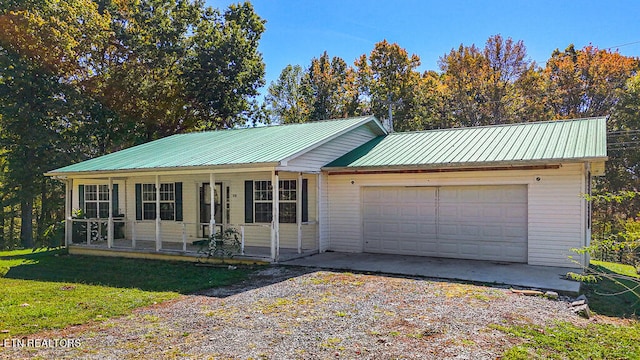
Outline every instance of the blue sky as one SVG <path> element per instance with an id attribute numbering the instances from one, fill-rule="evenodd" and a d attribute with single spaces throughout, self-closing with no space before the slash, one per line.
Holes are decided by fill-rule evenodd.
<path id="1" fill-rule="evenodd" d="M 313 57 L 319 57 L 325 49 L 331 57 L 338 56 L 351 64 L 361 54 L 370 53 L 376 43 L 384 39 L 397 43 L 411 53 L 417 54 L 422 60 L 421 70 L 438 70 L 438 58 L 461 44 L 482 47 L 490 36 L 497 34 L 517 40 L 523 40 L 530 58 L 543 66 L 555 48 L 562 50 L 572 43 L 579 49 L 590 43 L 600 48 L 612 48 L 627 56 L 640 56 L 640 0 L 617 1 L 613 0 L 583 1 L 566 0 L 546 1 L 468 1 L 446 0 L 434 1 L 422 0 L 340 0 L 307 1 L 303 0 L 253 0 L 255 11 L 268 22 L 259 47 L 266 64 L 266 85 L 262 90 L 263 95 L 268 85 L 277 78 L 286 64 L 298 64 L 306 68 Z M 208 5 L 223 9 L 235 1 L 206 0 Z"/>

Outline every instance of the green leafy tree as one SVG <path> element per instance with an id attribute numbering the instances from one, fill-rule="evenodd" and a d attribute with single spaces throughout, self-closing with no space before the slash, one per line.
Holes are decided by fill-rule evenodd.
<path id="1" fill-rule="evenodd" d="M 376 44 L 370 55 L 361 55 L 355 62 L 356 72 L 354 81 L 357 103 L 357 111 L 363 114 L 372 113 L 380 119 L 388 119 L 390 108 L 394 129 L 400 131 L 428 129 L 434 127 L 433 119 L 435 115 L 441 108 L 437 103 L 439 92 L 439 78 L 432 73 L 421 74 L 416 70 L 420 65 L 420 58 L 414 54 L 410 56 L 407 51 L 396 44 L 391 44 L 385 40 Z"/>
<path id="2" fill-rule="evenodd" d="M 158 0 L 35 0 L 3 2 L 0 6 L 0 133 L 3 160 L 6 164 L 6 178 L 3 183 L 4 199 L 17 199 L 21 216 L 21 236 L 26 247 L 33 244 L 33 222 L 39 237 L 60 215 L 60 184 L 44 179 L 43 173 L 53 168 L 135 144 L 179 132 L 234 126 L 264 112 L 253 100 L 263 82 L 264 66 L 257 45 L 265 26 L 249 3 L 233 5 L 223 13 L 205 6 L 201 1 L 179 0 L 164 1 Z"/>
<path id="3" fill-rule="evenodd" d="M 185 83 L 185 94 L 198 118 L 200 127 L 210 129 L 232 127 L 238 124 L 242 114 L 251 110 L 250 99 L 258 95 L 258 88 L 264 85 L 264 64 L 261 54 L 258 50 L 258 44 L 265 27 L 265 21 L 258 16 L 249 2 L 232 6 L 221 15 L 216 10 L 208 9 L 202 12 L 203 20 L 194 26 L 193 47 L 187 52 L 186 67 L 182 79 Z"/>
<path id="4" fill-rule="evenodd" d="M 330 61 L 326 50 L 321 57 L 312 59 L 311 64 L 308 70 L 308 75 L 305 79 L 308 83 L 311 94 L 313 100 L 310 118 L 313 120 L 322 120 L 327 119 L 353 116 L 357 114 L 359 95 L 355 82 L 355 74 L 353 68 L 349 67 L 343 59 L 338 57 L 333 57 Z"/>
<path id="5" fill-rule="evenodd" d="M 282 124 L 305 122 L 309 120 L 313 104 L 311 102 L 311 91 L 305 78 L 307 75 L 300 65 L 287 65 L 282 71 L 277 81 L 272 83 L 269 87 L 265 100 L 275 122 L 284 123 Z"/>

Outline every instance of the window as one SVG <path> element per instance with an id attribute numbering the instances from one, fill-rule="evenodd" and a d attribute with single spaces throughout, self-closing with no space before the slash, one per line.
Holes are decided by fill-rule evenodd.
<path id="1" fill-rule="evenodd" d="M 84 197 L 85 213 L 88 218 L 109 218 L 109 210 L 110 202 L 109 189 L 108 185 L 84 185 Z"/>
<path id="2" fill-rule="evenodd" d="M 175 190 L 174 183 L 164 183 L 160 185 L 160 220 L 175 220 Z M 156 189 L 155 184 L 142 184 L 142 218 L 145 220 L 156 220 Z"/>
<path id="3" fill-rule="evenodd" d="M 272 218 L 272 200 L 271 181 L 254 181 L 254 200 L 255 222 L 261 223 L 271 222 Z"/>
<path id="4" fill-rule="evenodd" d="M 280 223 L 296 223 L 296 205 L 297 193 L 296 188 L 297 180 L 280 180 L 279 183 L 279 219 Z"/>
<path id="5" fill-rule="evenodd" d="M 296 205 L 297 193 L 296 180 L 279 180 L 279 223 L 296 223 Z M 254 203 L 254 216 L 255 222 L 260 223 L 271 222 L 272 218 L 272 196 L 271 181 L 254 181 L 254 189 L 253 193 Z"/>

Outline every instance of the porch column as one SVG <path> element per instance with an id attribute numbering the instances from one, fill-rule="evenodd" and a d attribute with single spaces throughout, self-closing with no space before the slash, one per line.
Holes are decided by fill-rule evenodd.
<path id="1" fill-rule="evenodd" d="M 114 228 L 113 217 L 113 198 L 112 200 L 113 192 L 113 178 L 109 177 L 108 187 L 109 199 L 108 209 L 109 211 L 108 216 L 107 239 L 107 245 L 110 249 L 113 245 L 114 234 L 113 233 Z"/>
<path id="2" fill-rule="evenodd" d="M 322 229 L 321 225 L 322 217 L 322 212 L 323 210 L 321 206 L 322 202 L 322 182 L 323 180 L 321 172 L 317 174 L 316 195 L 316 232 L 317 240 L 316 238 L 318 248 L 318 252 L 322 252 L 321 244 L 322 234 Z"/>
<path id="3" fill-rule="evenodd" d="M 277 262 L 279 257 L 279 176 L 278 171 L 273 171 L 272 174 L 272 217 L 271 240 L 271 257 L 273 262 Z"/>
<path id="4" fill-rule="evenodd" d="M 71 214 L 72 208 L 72 199 L 71 192 L 73 181 L 70 179 L 66 179 L 65 182 L 65 246 L 69 246 L 72 242 L 72 212 Z"/>
<path id="5" fill-rule="evenodd" d="M 155 231 L 156 251 L 161 250 L 162 246 L 161 233 L 161 229 L 160 206 L 160 178 L 157 174 L 155 178 L 156 204 L 156 224 Z"/>
<path id="6" fill-rule="evenodd" d="M 298 254 L 302 254 L 302 181 L 303 183 L 301 171 L 298 176 L 296 187 L 296 213 L 297 235 L 297 248 Z"/>
<path id="7" fill-rule="evenodd" d="M 216 227 L 215 218 L 215 176 L 214 172 L 209 174 L 210 190 L 210 213 L 209 228 L 209 232 L 210 236 L 215 235 L 215 225 Z"/>

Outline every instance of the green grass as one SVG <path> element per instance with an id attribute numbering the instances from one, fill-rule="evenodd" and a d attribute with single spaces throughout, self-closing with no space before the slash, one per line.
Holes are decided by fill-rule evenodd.
<path id="1" fill-rule="evenodd" d="M 66 255 L 64 250 L 44 251 L 19 250 L 0 253 L 0 330 L 10 330 L 0 333 L 0 339 L 24 335 L 47 329 L 57 329 L 72 325 L 128 314 L 135 308 L 172 299 L 182 294 L 213 287 L 229 285 L 245 279 L 252 270 L 243 268 L 232 270 L 224 268 L 198 267 L 191 263 Z"/>
<path id="2" fill-rule="evenodd" d="M 527 326 L 518 326 L 510 327 L 496 326 L 492 327 L 518 338 L 526 340 L 523 344 L 511 348 L 505 352 L 502 359 L 640 359 L 640 322 L 629 326 L 619 326 L 607 324 L 590 324 L 585 327 L 579 327 L 566 322 L 560 322 L 552 326 L 547 327 Z"/>
<path id="3" fill-rule="evenodd" d="M 615 278 L 616 280 L 610 279 L 604 276 L 598 276 L 597 282 L 583 283 L 583 290 L 589 301 L 589 305 L 590 309 L 599 314 L 608 316 L 619 317 L 635 317 L 640 316 L 640 288 L 636 288 L 635 293 L 627 291 L 623 284 L 630 288 L 634 288 L 640 284 L 640 277 L 632 266 L 617 263 L 598 261 L 591 261 L 591 271 L 603 274 L 608 274 L 612 276 L 625 276 L 637 279 L 636 281 Z"/>
<path id="4" fill-rule="evenodd" d="M 544 327 L 530 325 L 526 326 L 513 326 L 491 325 L 490 327 L 506 333 L 516 338 L 525 340 L 523 344 L 508 349 L 502 359 L 640 359 L 640 322 L 636 319 L 640 311 L 640 297 L 630 292 L 624 292 L 625 287 L 604 276 L 598 276 L 598 281 L 583 283 L 583 289 L 588 299 L 589 307 L 595 312 L 601 315 L 624 318 L 629 317 L 637 320 L 621 321 L 621 325 L 617 325 L 598 323 L 592 323 L 584 327 L 577 326 L 567 322 L 559 322 L 552 326 Z M 640 279 L 632 266 L 614 263 L 591 261 L 591 271 L 596 273 L 630 277 Z M 628 286 L 637 286 L 636 281 L 619 279 Z"/>

